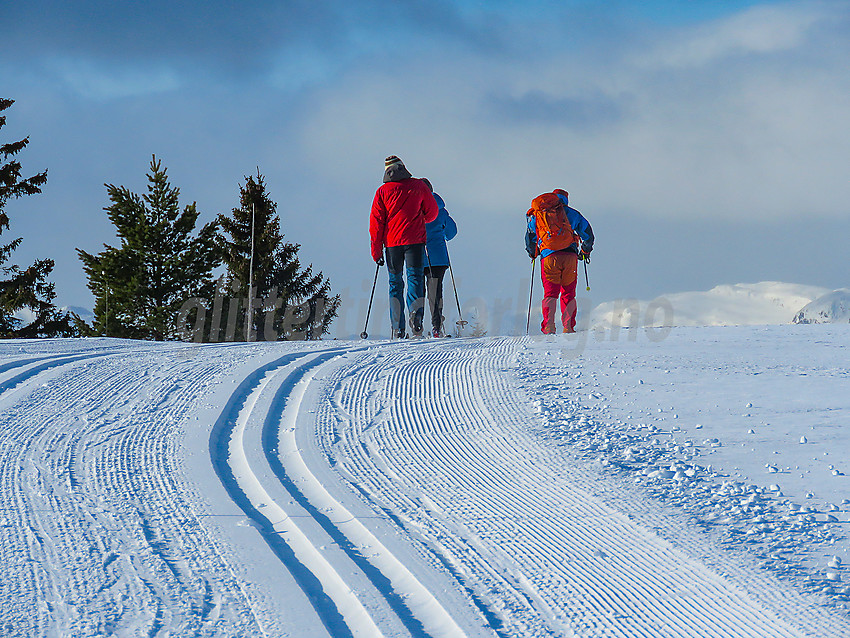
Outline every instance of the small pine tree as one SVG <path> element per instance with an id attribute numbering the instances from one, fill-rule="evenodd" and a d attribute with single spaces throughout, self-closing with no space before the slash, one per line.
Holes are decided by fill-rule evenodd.
<path id="1" fill-rule="evenodd" d="M 182 338 L 185 327 L 177 324 L 181 309 L 189 299 L 211 296 L 213 290 L 212 271 L 220 261 L 215 246 L 216 224 L 206 224 L 197 235 L 193 236 L 199 213 L 195 204 L 179 208 L 179 189 L 170 185 L 166 170 L 155 156 L 151 160 L 147 194 L 140 196 L 123 187 L 106 184 L 111 205 L 104 209 L 114 226 L 121 243 L 120 247 L 104 246 L 104 251 L 96 255 L 77 249 L 88 279 L 88 286 L 96 298 L 93 329 L 95 333 L 118 337 L 154 340 L 166 340 Z"/>
<path id="2" fill-rule="evenodd" d="M 479 320 L 476 320 L 472 327 L 471 337 L 485 337 L 488 333 L 486 325 Z"/>
<path id="3" fill-rule="evenodd" d="M 228 274 L 223 287 L 239 297 L 230 297 L 231 304 L 242 302 L 242 308 L 231 308 L 230 317 L 240 317 L 236 322 L 228 322 L 228 337 L 238 340 L 265 340 L 288 339 L 317 339 L 329 331 L 329 326 L 337 314 L 340 301 L 339 296 L 330 297 L 330 281 L 320 273 L 314 274 L 311 265 L 302 270 L 298 256 L 299 244 L 284 242 L 275 203 L 268 195 L 263 177 L 258 171 L 257 175 L 246 177 L 244 186 L 240 186 L 240 206 L 233 209 L 231 217 L 219 215 L 217 222 L 223 232 L 219 237 L 219 247 Z M 245 320 L 248 297 L 255 299 L 251 321 L 251 335 L 246 335 Z M 218 326 L 213 326 L 212 340 L 219 340 Z M 253 228 L 253 269 L 251 265 L 252 224 Z M 248 290 L 249 280 L 253 290 Z"/>
<path id="4" fill-rule="evenodd" d="M 40 259 L 27 268 L 7 264 L 11 255 L 22 242 L 22 238 L 17 238 L 4 245 L 0 244 L 0 338 L 22 338 L 72 336 L 77 334 L 74 325 L 75 315 L 60 312 L 53 303 L 56 296 L 55 285 L 47 280 L 55 265 L 53 259 Z M 13 158 L 29 144 L 29 137 L 19 141 L 0 145 L 0 234 L 9 229 L 10 221 L 5 212 L 6 203 L 11 199 L 41 193 L 41 187 L 47 182 L 47 170 L 29 178 L 21 179 L 21 163 Z M 0 112 L 9 108 L 15 101 L 0 97 Z M 25 311 L 32 316 L 32 320 L 26 323 L 14 315 Z M 0 129 L 6 124 L 6 117 L 0 114 Z"/>

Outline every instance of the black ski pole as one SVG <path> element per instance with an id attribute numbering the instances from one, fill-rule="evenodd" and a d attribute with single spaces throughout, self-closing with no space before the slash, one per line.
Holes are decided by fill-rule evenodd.
<path id="1" fill-rule="evenodd" d="M 360 335 L 361 339 L 367 339 L 368 335 L 367 331 L 369 319 L 377 281 L 380 265 L 376 263 L 376 270 L 371 293 L 370 298 L 364 330 Z"/>
<path id="2" fill-rule="evenodd" d="M 460 336 L 460 333 L 468 322 L 463 320 L 462 313 L 452 268 L 450 258 L 448 254 L 448 247 L 447 250 L 447 255 L 449 263 L 449 269 L 452 281 L 454 292 L 455 297 L 458 310 L 459 320 L 455 323 L 458 327 L 458 336 Z"/>
<path id="3" fill-rule="evenodd" d="M 536 263 L 536 255 L 533 259 L 531 272 L 530 283 L 530 288 L 528 309 L 526 335 L 530 334 L 529 333 L 530 327 L 530 316 L 532 303 L 533 291 L 533 287 L 534 275 Z"/>
<path id="4" fill-rule="evenodd" d="M 589 285 L 588 273 L 587 266 L 587 260 L 586 258 L 582 261 L 584 261 L 584 267 L 586 282 L 586 291 L 590 291 L 591 289 Z"/>
<path id="5" fill-rule="evenodd" d="M 434 276 L 433 268 L 431 264 L 430 257 L 427 247 L 427 242 L 424 246 L 424 250 L 428 267 L 428 275 L 425 276 L 425 286 L 426 290 L 425 293 L 426 297 L 423 301 L 423 333 L 424 331 L 424 307 L 427 302 L 432 319 L 432 325 L 435 323 L 433 318 L 436 302 L 436 292 L 429 289 L 433 288 L 433 283 L 430 287 L 428 284 L 428 280 Z M 434 297 L 434 305 L 432 305 L 431 300 L 432 294 Z M 442 327 L 442 322 L 439 323 Z"/>

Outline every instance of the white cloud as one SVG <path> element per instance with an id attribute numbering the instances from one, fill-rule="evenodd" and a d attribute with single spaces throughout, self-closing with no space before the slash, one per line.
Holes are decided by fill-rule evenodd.
<path id="1" fill-rule="evenodd" d="M 792 50 L 804 44 L 814 27 L 833 16 L 833 11 L 826 4 L 812 3 L 807 5 L 789 4 L 758 6 L 721 20 L 687 29 L 637 58 L 636 62 L 647 67 L 665 66 L 685 68 L 700 66 L 730 57 L 752 54 L 768 54 Z"/>
<path id="2" fill-rule="evenodd" d="M 88 59 L 63 57 L 54 59 L 48 65 L 61 80 L 75 92 L 87 99 L 104 100 L 129 97 L 179 89 L 181 83 L 176 72 L 170 68 L 159 65 L 148 67 L 141 66 L 115 65 L 104 63 L 98 63 Z"/>
<path id="3" fill-rule="evenodd" d="M 485 216 L 516 213 L 538 192 L 562 186 L 573 192 L 577 205 L 593 209 L 675 217 L 708 217 L 720 220 L 794 218 L 807 215 L 834 216 L 846 214 L 850 185 L 841 169 L 850 153 L 850 125 L 845 114 L 850 85 L 846 61 L 849 47 L 824 22 L 827 5 L 815 4 L 808 13 L 802 6 L 758 8 L 699 29 L 681 28 L 668 34 L 667 43 L 624 47 L 621 53 L 601 59 L 582 56 L 566 43 L 561 52 L 543 60 L 531 54 L 508 64 L 502 60 L 471 55 L 432 55 L 398 73 L 361 69 L 315 98 L 301 134 L 306 155 L 334 162 L 334 175 L 353 188 L 380 178 L 380 160 L 391 152 L 407 158 L 414 172 L 426 173 L 460 204 Z M 736 51 L 759 51 L 762 56 L 742 64 L 670 67 L 671 58 L 657 55 L 667 45 L 690 54 L 679 59 L 705 64 Z M 545 108 L 522 110 L 534 96 L 545 96 Z M 495 96 L 513 104 L 510 109 L 493 108 Z M 599 124 L 591 122 L 594 107 L 602 116 Z"/>

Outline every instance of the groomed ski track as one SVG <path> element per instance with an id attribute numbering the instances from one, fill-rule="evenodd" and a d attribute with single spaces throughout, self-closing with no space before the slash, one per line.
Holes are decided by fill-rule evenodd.
<path id="1" fill-rule="evenodd" d="M 765 592 L 710 567 L 596 495 L 592 476 L 570 466 L 533 434 L 541 418 L 518 379 L 521 338 L 392 343 L 228 344 L 217 345 L 141 344 L 103 340 L 7 345 L 0 360 L 0 561 L 0 632 L 5 636 L 446 636 L 603 636 L 783 637 L 817 635 L 793 622 L 797 601 Z"/>

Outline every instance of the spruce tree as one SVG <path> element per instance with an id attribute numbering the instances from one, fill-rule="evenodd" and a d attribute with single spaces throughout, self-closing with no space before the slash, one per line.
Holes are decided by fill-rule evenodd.
<path id="1" fill-rule="evenodd" d="M 327 332 L 338 311 L 340 300 L 338 295 L 331 297 L 330 281 L 320 272 L 313 274 L 312 265 L 302 268 L 298 256 L 299 244 L 285 242 L 275 204 L 267 193 L 264 178 L 258 171 L 257 176 L 248 176 L 240 189 L 240 207 L 232 209 L 232 216 L 219 215 L 217 222 L 223 232 L 219 236 L 219 247 L 228 272 L 219 295 L 229 296 L 229 308 L 213 314 L 213 323 L 217 322 L 220 315 L 228 318 L 225 336 L 220 334 L 218 325 L 213 325 L 210 339 L 215 341 L 230 338 L 238 340 L 317 339 Z M 254 299 L 250 334 L 246 335 L 246 310 L 249 298 Z M 253 226 L 253 269 L 251 262 L 252 222 Z M 250 280 L 252 291 L 248 290 Z"/>
<path id="2" fill-rule="evenodd" d="M 215 246 L 216 223 L 206 224 L 197 235 L 193 235 L 199 214 L 194 202 L 181 210 L 179 204 L 179 189 L 170 184 L 166 170 L 154 156 L 151 161 L 147 193 L 141 196 L 132 192 L 125 187 L 106 184 L 110 205 L 104 209 L 115 228 L 121 245 L 117 247 L 106 245 L 101 253 L 93 255 L 79 249 L 78 253 L 89 281 L 88 286 L 95 297 L 94 332 L 119 337 L 153 340 L 181 339 L 187 326 L 178 325 L 182 307 L 192 299 L 211 296 L 213 291 L 212 270 L 220 263 Z"/>
<path id="3" fill-rule="evenodd" d="M 53 302 L 56 296 L 55 285 L 47 280 L 55 265 L 53 259 L 39 259 L 26 269 L 6 262 L 22 242 L 22 238 L 17 238 L 4 245 L 0 243 L 0 338 L 21 338 L 71 336 L 78 334 L 73 326 L 76 316 L 58 311 Z M 40 193 L 47 180 L 47 170 L 22 180 L 21 175 L 22 166 L 15 158 L 29 143 L 28 137 L 22 140 L 0 145 L 0 235 L 10 228 L 10 219 L 4 211 L 8 200 Z M 13 100 L 0 98 L 0 113 L 14 104 Z M 14 315 L 23 312 L 33 317 L 31 321 L 25 322 Z M 0 130 L 6 124 L 6 115 L 0 115 Z"/>

